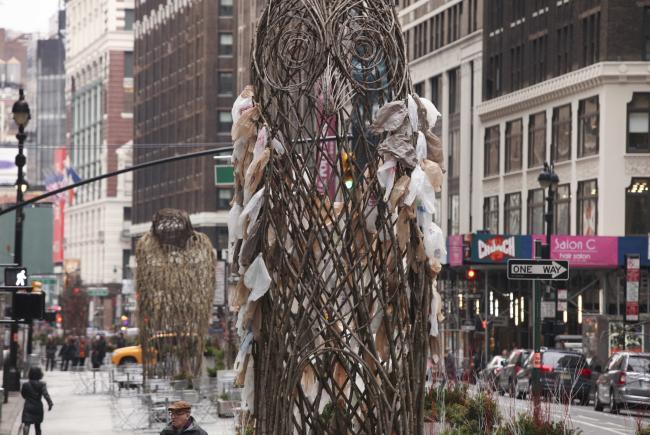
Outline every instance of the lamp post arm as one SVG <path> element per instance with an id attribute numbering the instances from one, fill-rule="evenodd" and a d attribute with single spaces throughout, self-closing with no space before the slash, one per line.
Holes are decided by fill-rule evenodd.
<path id="1" fill-rule="evenodd" d="M 78 187 L 98 181 L 125 173 L 177 161 L 208 156 L 224 151 L 221 147 L 220 149 L 212 149 L 165 158 L 144 163 L 90 178 L 71 185 L 66 186 L 43 194 L 24 201 L 21 203 L 13 205 L 4 209 L 0 210 L 0 216 L 22 208 L 25 206 L 41 201 L 48 198 Z"/>

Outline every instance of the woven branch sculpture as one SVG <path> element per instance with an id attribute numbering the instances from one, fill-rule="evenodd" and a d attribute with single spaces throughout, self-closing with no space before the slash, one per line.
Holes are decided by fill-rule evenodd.
<path id="1" fill-rule="evenodd" d="M 140 327 L 140 342 L 142 347 L 145 378 L 156 376 L 164 377 L 195 378 L 200 376 L 205 336 L 207 332 L 214 294 L 215 278 L 215 254 L 208 236 L 193 230 L 189 217 L 183 210 L 164 209 L 154 214 L 151 231 L 141 238 L 136 245 L 138 304 L 138 323 Z"/>
<path id="2" fill-rule="evenodd" d="M 239 312 L 237 325 L 242 342 L 235 368 L 244 387 L 243 402 L 258 434 L 422 434 L 425 374 L 429 349 L 439 362 L 438 330 L 441 300 L 433 288 L 445 247 L 441 229 L 433 223 L 436 191 L 441 191 L 443 154 L 440 141 L 431 131 L 439 114 L 432 103 L 412 94 L 400 25 L 391 0 L 269 0 L 260 20 L 253 49 L 253 85 L 246 88 L 233 106 L 233 158 L 236 185 L 229 223 L 231 250 L 241 278 L 229 303 Z"/>

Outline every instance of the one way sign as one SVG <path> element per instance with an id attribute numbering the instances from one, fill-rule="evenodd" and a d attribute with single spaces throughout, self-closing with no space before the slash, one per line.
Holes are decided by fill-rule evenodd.
<path id="1" fill-rule="evenodd" d="M 565 281 L 569 279 L 569 266 L 568 261 L 548 260 L 508 260 L 508 264 L 507 275 L 509 280 L 542 280 Z"/>

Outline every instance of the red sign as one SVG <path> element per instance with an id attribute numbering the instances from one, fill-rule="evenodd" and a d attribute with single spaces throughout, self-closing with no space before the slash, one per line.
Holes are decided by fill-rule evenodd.
<path id="1" fill-rule="evenodd" d="M 639 321 L 639 289 L 640 267 L 640 256 L 637 254 L 626 255 L 626 315 L 625 319 L 628 321 Z"/>
<path id="2" fill-rule="evenodd" d="M 448 245 L 448 262 L 449 266 L 454 267 L 463 266 L 463 235 L 451 235 L 447 237 Z"/>
<path id="3" fill-rule="evenodd" d="M 64 246 L 63 248 L 65 220 L 64 222 L 65 210 L 65 196 L 56 197 L 54 201 L 53 220 L 53 263 L 63 263 L 64 259 Z M 55 149 L 54 159 L 55 171 L 65 174 L 66 147 Z"/>
<path id="4" fill-rule="evenodd" d="M 618 237 L 590 236 L 553 236 L 551 239 L 551 259 L 569 261 L 571 267 L 618 267 Z"/>

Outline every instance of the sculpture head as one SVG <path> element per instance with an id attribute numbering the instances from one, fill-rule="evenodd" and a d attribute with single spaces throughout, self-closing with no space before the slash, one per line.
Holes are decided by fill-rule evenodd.
<path id="1" fill-rule="evenodd" d="M 178 247 L 184 247 L 193 233 L 193 229 L 188 213 L 182 210 L 172 209 L 161 209 L 154 215 L 152 225 L 152 231 L 155 238 L 163 245 L 172 245 Z"/>

